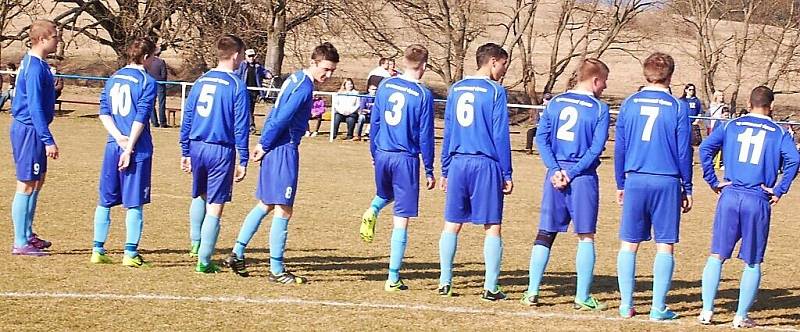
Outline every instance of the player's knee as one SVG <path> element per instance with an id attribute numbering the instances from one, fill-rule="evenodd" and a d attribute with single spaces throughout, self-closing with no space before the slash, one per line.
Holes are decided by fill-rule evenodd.
<path id="1" fill-rule="evenodd" d="M 283 205 L 275 205 L 275 216 L 278 216 L 286 219 L 290 219 L 292 215 L 293 209 L 291 206 Z"/>
<path id="2" fill-rule="evenodd" d="M 579 233 L 581 234 L 577 234 L 578 240 L 581 242 L 594 242 L 594 235 L 596 234 L 590 233 Z"/>
<path id="3" fill-rule="evenodd" d="M 556 232 L 552 232 L 541 230 L 539 230 L 534 244 L 537 245 L 545 247 L 549 249 L 552 245 L 553 244 L 558 233 Z"/>
<path id="4" fill-rule="evenodd" d="M 33 192 L 36 187 L 36 182 L 38 181 L 19 181 L 17 182 L 16 191 L 18 193 L 23 193 L 27 195 L 29 195 Z"/>

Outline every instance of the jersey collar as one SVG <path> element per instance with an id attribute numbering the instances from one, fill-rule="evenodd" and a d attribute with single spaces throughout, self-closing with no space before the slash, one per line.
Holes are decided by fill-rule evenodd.
<path id="1" fill-rule="evenodd" d="M 226 73 L 232 74 L 233 73 L 235 73 L 231 70 L 230 70 L 219 68 L 214 68 L 209 71 L 216 71 Z"/>
<path id="2" fill-rule="evenodd" d="M 124 67 L 125 68 L 130 68 L 140 70 L 144 70 L 144 66 L 143 65 L 133 64 L 129 64 Z"/>
<path id="3" fill-rule="evenodd" d="M 661 92 L 670 93 L 668 89 L 664 88 L 657 87 L 651 86 L 647 86 L 649 87 L 643 87 L 641 91 L 656 91 Z"/>
<path id="4" fill-rule="evenodd" d="M 398 78 L 414 83 L 420 83 L 420 81 L 411 77 L 409 77 L 404 74 L 397 76 Z"/>
<path id="5" fill-rule="evenodd" d="M 768 116 L 760 114 L 752 113 L 748 113 L 747 116 L 750 116 L 763 119 L 772 120 L 772 118 Z"/>
<path id="6" fill-rule="evenodd" d="M 472 75 L 470 76 L 465 76 L 464 79 L 483 79 L 490 80 L 489 76 L 481 75 Z"/>
<path id="7" fill-rule="evenodd" d="M 31 57 L 38 59 L 41 61 L 45 62 L 44 59 L 30 51 L 27 54 Z"/>
<path id="8" fill-rule="evenodd" d="M 310 72 L 306 69 L 302 69 L 304 70 L 301 70 L 305 76 L 307 76 L 313 83 L 314 81 L 314 79 Z"/>
<path id="9" fill-rule="evenodd" d="M 566 92 L 571 93 L 583 95 L 594 97 L 594 94 L 591 92 L 583 90 L 579 90 L 573 89 L 575 90 L 569 90 Z"/>

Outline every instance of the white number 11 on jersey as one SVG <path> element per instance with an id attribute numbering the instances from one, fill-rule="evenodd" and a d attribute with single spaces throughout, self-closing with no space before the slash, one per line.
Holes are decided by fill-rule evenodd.
<path id="1" fill-rule="evenodd" d="M 745 131 L 738 135 L 737 140 L 738 142 L 742 143 L 739 153 L 738 160 L 739 162 L 744 163 L 748 162 L 748 158 L 750 164 L 758 165 L 760 161 L 766 134 L 766 130 L 759 130 L 757 134 L 753 135 L 754 128 L 747 128 Z M 750 154 L 751 147 L 752 145 L 752 154 Z"/>

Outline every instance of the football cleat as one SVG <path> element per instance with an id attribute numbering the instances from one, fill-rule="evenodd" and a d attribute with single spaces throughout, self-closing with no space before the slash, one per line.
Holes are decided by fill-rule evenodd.
<path id="1" fill-rule="evenodd" d="M 205 264 L 198 262 L 196 266 L 195 271 L 197 273 L 210 274 L 217 273 L 221 272 L 221 269 L 217 265 L 213 263 Z"/>
<path id="2" fill-rule="evenodd" d="M 197 244 L 193 244 L 188 254 L 191 257 L 198 257 L 198 254 L 200 245 L 199 243 Z"/>
<path id="3" fill-rule="evenodd" d="M 269 281 L 276 283 L 283 284 L 303 284 L 307 282 L 307 279 L 303 277 L 297 276 L 290 272 L 286 271 L 282 273 L 278 274 L 274 274 L 270 271 L 269 277 Z"/>
<path id="4" fill-rule="evenodd" d="M 375 227 L 377 220 L 377 215 L 372 208 L 368 208 L 362 216 L 362 220 L 360 228 L 360 236 L 362 240 L 370 244 L 374 239 Z"/>
<path id="5" fill-rule="evenodd" d="M 737 316 L 734 317 L 733 323 L 733 327 L 734 329 L 745 328 L 753 328 L 757 326 L 757 325 L 751 318 L 747 317 L 741 317 L 737 315 Z"/>
<path id="6" fill-rule="evenodd" d="M 151 266 L 151 264 L 145 261 L 141 255 L 137 254 L 136 256 L 132 257 L 125 255 L 123 256 L 122 265 L 124 266 L 138 268 L 146 268 Z"/>
<path id="7" fill-rule="evenodd" d="M 90 262 L 94 264 L 109 264 L 113 263 L 111 259 L 107 254 L 106 252 L 101 252 L 93 251 L 92 256 L 91 254 Z"/>
<path id="8" fill-rule="evenodd" d="M 445 285 L 440 285 L 437 290 L 439 295 L 445 297 L 452 297 L 453 295 L 452 286 L 449 284 L 443 284 Z"/>
<path id="9" fill-rule="evenodd" d="M 698 317 L 698 322 L 703 325 L 711 325 L 712 321 L 713 311 L 707 311 L 703 310 Z"/>
<path id="10" fill-rule="evenodd" d="M 585 301 L 581 302 L 576 300 L 573 305 L 573 309 L 584 311 L 602 311 L 606 309 L 606 305 L 601 302 L 594 297 L 590 295 Z"/>
<path id="11" fill-rule="evenodd" d="M 525 292 L 524 292 L 522 297 L 520 301 L 523 305 L 530 306 L 537 306 L 538 304 L 538 294 L 531 294 L 527 291 Z"/>
<path id="12" fill-rule="evenodd" d="M 497 287 L 496 287 L 495 291 L 484 290 L 481 296 L 481 300 L 492 302 L 496 301 L 505 300 L 507 299 L 507 297 L 502 291 L 499 286 Z"/>
<path id="13" fill-rule="evenodd" d="M 33 246 L 39 249 L 46 249 L 52 246 L 52 242 L 39 238 L 37 234 L 33 233 L 31 237 L 28 239 L 28 243 Z"/>
<path id="14" fill-rule="evenodd" d="M 625 307 L 620 306 L 619 311 L 620 317 L 623 318 L 628 319 L 626 318 L 631 318 L 637 314 L 634 308 L 632 307 L 627 308 Z"/>
<path id="15" fill-rule="evenodd" d="M 398 281 L 394 283 L 388 280 L 386 281 L 384 286 L 384 290 L 388 292 L 396 292 L 405 291 L 409 289 L 409 287 L 405 285 L 402 279 L 398 279 Z"/>
<path id="16" fill-rule="evenodd" d="M 232 272 L 233 272 L 239 276 L 244 277 L 249 277 L 249 272 L 247 271 L 246 264 L 244 257 L 239 259 L 235 253 L 231 253 L 224 263 L 228 267 L 230 268 Z"/>
<path id="17" fill-rule="evenodd" d="M 37 257 L 50 255 L 48 254 L 50 253 L 41 249 L 37 248 L 30 244 L 27 244 L 21 247 L 16 247 L 12 248 L 12 255 L 27 256 L 33 256 Z"/>
<path id="18" fill-rule="evenodd" d="M 650 312 L 649 317 L 651 321 L 666 321 L 678 319 L 679 315 L 665 307 L 666 308 L 662 311 L 652 308 Z"/>

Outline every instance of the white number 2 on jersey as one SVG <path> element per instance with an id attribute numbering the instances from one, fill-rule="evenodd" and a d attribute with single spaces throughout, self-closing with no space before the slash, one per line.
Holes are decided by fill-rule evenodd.
<path id="1" fill-rule="evenodd" d="M 389 96 L 388 101 L 393 105 L 391 109 L 384 112 L 384 116 L 388 125 L 394 126 L 398 125 L 401 121 L 402 117 L 402 112 L 405 102 L 405 96 L 399 92 L 395 92 Z"/>
<path id="2" fill-rule="evenodd" d="M 564 124 L 560 126 L 557 132 L 556 138 L 560 140 L 569 141 L 574 141 L 575 137 L 575 133 L 571 131 L 577 123 L 578 119 L 578 111 L 575 107 L 569 106 L 562 110 L 559 116 L 559 120 L 567 120 Z"/>
<path id="3" fill-rule="evenodd" d="M 648 117 L 641 137 L 642 141 L 650 141 L 652 134 L 652 130 L 656 120 L 659 115 L 660 111 L 660 107 L 648 106 L 642 106 L 640 111 L 640 115 Z"/>
<path id="4" fill-rule="evenodd" d="M 757 134 L 753 135 L 754 128 L 747 128 L 745 131 L 738 135 L 737 140 L 738 142 L 742 143 L 739 153 L 738 160 L 739 162 L 744 163 L 748 162 L 748 158 L 750 164 L 758 165 L 760 161 L 766 134 L 766 130 L 759 130 Z M 752 154 L 750 154 L 751 146 L 753 147 Z"/>
<path id="5" fill-rule="evenodd" d="M 475 94 L 468 92 L 463 93 L 457 101 L 456 112 L 456 116 L 459 123 L 462 127 L 468 127 L 473 123 L 474 119 L 474 108 Z"/>
<path id="6" fill-rule="evenodd" d="M 132 104 L 130 86 L 126 84 L 119 83 L 115 83 L 109 92 L 110 101 L 113 114 L 118 114 L 124 117 L 130 113 Z"/>
<path id="7" fill-rule="evenodd" d="M 200 116 L 205 117 L 209 117 L 214 101 L 214 95 L 216 91 L 217 86 L 212 84 L 204 84 L 199 95 L 196 107 L 196 111 Z M 204 105 L 200 105 L 201 102 Z"/>

